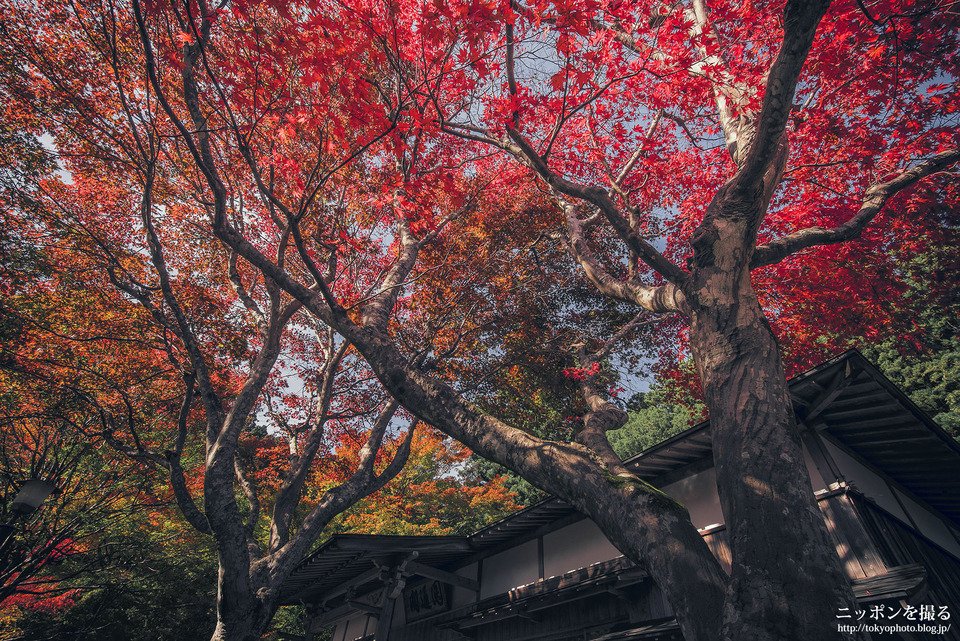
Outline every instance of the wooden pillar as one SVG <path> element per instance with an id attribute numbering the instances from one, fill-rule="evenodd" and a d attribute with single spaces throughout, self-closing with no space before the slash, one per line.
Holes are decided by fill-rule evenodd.
<path id="1" fill-rule="evenodd" d="M 388 641 L 390 629 L 392 623 L 393 613 L 395 608 L 396 598 L 391 598 L 388 596 L 385 600 L 378 619 L 378 623 L 374 638 L 377 641 Z"/>
<path id="2" fill-rule="evenodd" d="M 418 557 L 418 552 L 412 551 L 405 559 L 389 572 L 389 578 L 385 581 L 384 598 L 378 619 L 377 629 L 374 637 L 374 641 L 389 641 L 389 637 L 396 600 L 403 592 L 408 574 L 406 566 Z"/>

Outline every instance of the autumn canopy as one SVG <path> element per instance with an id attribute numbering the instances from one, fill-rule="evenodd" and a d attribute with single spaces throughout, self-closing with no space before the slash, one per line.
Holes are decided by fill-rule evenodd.
<path id="1" fill-rule="evenodd" d="M 2 0 L 3 226 L 5 331 L 27 346 L 4 358 L 18 385 L 56 390 L 52 404 L 81 434 L 162 473 L 187 522 L 215 543 L 219 568 L 216 639 L 258 639 L 276 611 L 279 585 L 337 516 L 399 475 L 423 422 L 589 515 L 622 552 L 648 569 L 671 603 L 686 639 L 839 639 L 829 615 L 853 599 L 809 489 L 781 355 L 793 366 L 812 364 L 853 332 L 870 340 L 884 339 L 904 287 L 898 261 L 938 243 L 957 220 L 959 15 L 953 4 L 927 2 L 514 0 L 258 2 L 154 1 L 65 3 Z M 734 561 L 731 577 L 715 561 L 683 508 L 627 472 L 605 436 L 628 420 L 616 397 L 617 377 L 636 377 L 640 345 L 653 346 L 666 361 L 690 356 L 713 424 L 713 452 Z M 337 473 L 319 488 L 317 469 L 339 455 Z"/>

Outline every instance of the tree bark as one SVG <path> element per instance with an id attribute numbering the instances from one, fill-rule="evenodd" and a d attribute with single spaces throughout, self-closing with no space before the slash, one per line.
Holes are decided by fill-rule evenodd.
<path id="1" fill-rule="evenodd" d="M 251 594 L 235 595 L 229 600 L 244 604 L 244 608 L 228 613 L 221 612 L 218 607 L 218 621 L 210 641 L 259 641 L 269 625 L 277 609 L 276 605 L 268 605 Z M 221 586 L 221 597 L 224 590 L 233 588 Z"/>
<path id="2" fill-rule="evenodd" d="M 785 374 L 774 335 L 762 311 L 750 279 L 749 216 L 708 216 L 695 238 L 696 262 L 695 279 L 688 291 L 691 350 L 701 378 L 711 420 L 714 458 L 721 503 L 730 538 L 733 571 L 727 588 L 723 614 L 723 639 L 803 640 L 843 638 L 832 619 L 823 615 L 854 604 L 850 582 L 843 573 L 813 493 L 802 451 Z M 728 210 L 732 205 L 720 195 L 713 205 Z"/>

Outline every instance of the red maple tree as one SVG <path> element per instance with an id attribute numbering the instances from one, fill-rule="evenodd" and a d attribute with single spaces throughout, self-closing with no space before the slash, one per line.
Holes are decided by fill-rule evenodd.
<path id="1" fill-rule="evenodd" d="M 265 557 L 253 555 L 233 489 L 251 487 L 235 463 L 239 436 L 277 374 L 282 343 L 302 332 L 328 336 L 304 366 L 322 400 L 345 354 L 362 354 L 367 370 L 409 412 L 587 513 L 625 554 L 644 565 L 667 595 L 686 638 L 838 638 L 830 614 L 853 599 L 810 493 L 782 362 L 767 316 L 783 318 L 776 289 L 788 290 L 806 255 L 862 236 L 886 205 L 957 163 L 957 17 L 946 8 L 910 2 L 664 2 L 655 1 L 464 2 L 143 3 L 128 8 L 106 3 L 80 9 L 49 3 L 4 3 L 5 93 L 36 130 L 50 131 L 76 186 L 50 197 L 48 207 L 69 212 L 67 191 L 85 190 L 76 217 L 86 251 L 95 252 L 122 299 L 139 303 L 168 338 L 183 380 L 186 418 L 196 398 L 205 438 L 205 519 L 192 519 L 217 537 L 221 574 L 218 638 L 254 638 L 273 614 L 278 587 L 306 544 L 289 537 L 282 506 Z M 733 556 L 733 575 L 727 578 L 680 507 L 631 475 L 607 443 L 605 432 L 624 423 L 599 366 L 633 333 L 666 313 L 682 316 L 713 425 L 713 448 Z M 477 409 L 459 384 L 475 349 L 483 318 L 472 305 L 513 290 L 502 276 L 519 264 L 530 265 L 541 241 L 560 248 L 578 272 L 535 264 L 547 288 L 585 282 L 621 313 L 596 334 L 542 326 L 578 374 L 579 416 L 568 439 L 547 441 Z M 498 250 L 453 268 L 458 234 L 468 240 L 506 210 L 504 199 L 530 202 L 527 221 L 499 244 L 465 243 Z M 420 287 L 443 265 L 480 289 L 477 297 Z M 319 414 L 300 406 L 285 427 L 314 425 Z M 97 195 L 115 190 L 127 205 L 97 210 Z M 221 323 L 249 330 L 231 352 Z M 860 295 L 855 281 L 842 286 L 838 300 Z M 503 271 L 481 264 L 489 256 L 505 259 Z M 243 376 L 220 376 L 240 360 Z M 529 324 L 503 340 L 536 333 Z"/>

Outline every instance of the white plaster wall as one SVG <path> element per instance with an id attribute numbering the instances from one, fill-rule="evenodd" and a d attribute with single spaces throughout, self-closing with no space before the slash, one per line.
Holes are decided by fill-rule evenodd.
<path id="1" fill-rule="evenodd" d="M 960 559 L 960 544 L 953 538 L 948 527 L 942 520 L 901 492 L 897 491 L 899 497 L 910 513 L 922 534 Z"/>
<path id="2" fill-rule="evenodd" d="M 476 591 L 454 586 L 452 598 L 452 608 L 456 608 L 474 602 L 477 596 Z M 474 563 L 457 570 L 455 574 L 474 580 L 478 580 L 478 564 Z"/>
<path id="3" fill-rule="evenodd" d="M 828 484 L 821 475 L 806 446 L 804 444 L 803 449 L 804 460 L 811 480 L 812 489 L 816 492 L 827 488 Z M 836 482 L 836 479 L 831 479 L 830 482 Z"/>
<path id="4" fill-rule="evenodd" d="M 684 505 L 689 512 L 694 526 L 698 528 L 703 528 L 713 524 L 724 523 L 724 519 L 720 505 L 716 482 L 716 474 L 713 467 L 685 478 L 661 488 L 666 493 Z"/>
<path id="5" fill-rule="evenodd" d="M 587 518 L 548 534 L 544 536 L 544 577 L 558 576 L 570 571 L 621 556 L 620 552 L 610 543 L 595 523 Z"/>
<path id="6" fill-rule="evenodd" d="M 481 599 L 506 592 L 516 587 L 534 582 L 538 579 L 539 570 L 537 541 L 533 540 L 483 560 Z"/>
<path id="7" fill-rule="evenodd" d="M 827 439 L 821 440 L 848 483 L 852 483 L 861 493 L 870 498 L 879 506 L 906 523 L 910 522 L 892 493 L 890 486 L 881 478 Z"/>

